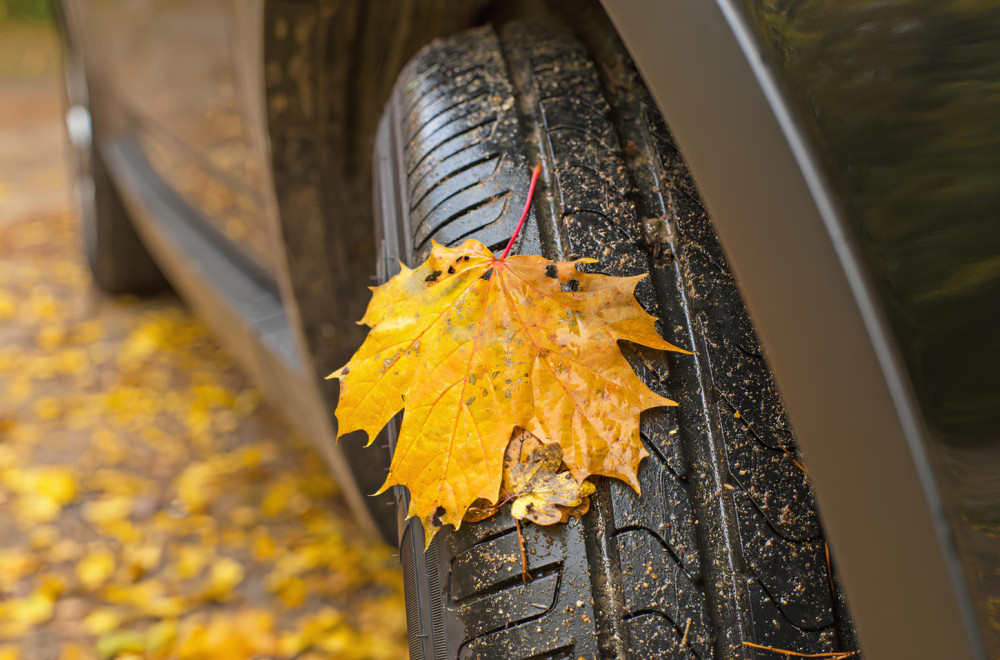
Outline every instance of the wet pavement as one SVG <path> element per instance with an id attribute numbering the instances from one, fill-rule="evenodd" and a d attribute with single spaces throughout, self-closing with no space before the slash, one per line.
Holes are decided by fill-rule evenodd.
<path id="1" fill-rule="evenodd" d="M 93 658 L 239 659 L 244 658 L 406 658 L 401 576 L 389 546 L 363 535 L 316 457 L 177 299 L 170 296 L 144 300 L 107 297 L 94 288 L 82 256 L 60 117 L 61 101 L 51 32 L 39 27 L 12 30 L 0 22 L 0 660 L 85 660 Z"/>

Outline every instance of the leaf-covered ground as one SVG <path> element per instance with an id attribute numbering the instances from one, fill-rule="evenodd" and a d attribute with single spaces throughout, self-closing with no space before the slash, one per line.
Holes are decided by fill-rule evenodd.
<path id="1" fill-rule="evenodd" d="M 97 658 L 400 658 L 406 655 L 401 578 L 389 547 L 361 535 L 322 465 L 177 300 L 168 297 L 150 301 L 108 299 L 93 289 L 83 260 L 66 177 L 57 83 L 50 73 L 0 81 L 0 271 L 0 660 L 69 660 Z"/>

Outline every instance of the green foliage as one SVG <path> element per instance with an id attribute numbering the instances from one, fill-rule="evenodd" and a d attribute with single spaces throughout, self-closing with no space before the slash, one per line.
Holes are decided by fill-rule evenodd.
<path id="1" fill-rule="evenodd" d="M 48 21 L 52 20 L 52 9 L 50 0 L 0 0 L 0 22 L 15 20 L 38 22 Z"/>

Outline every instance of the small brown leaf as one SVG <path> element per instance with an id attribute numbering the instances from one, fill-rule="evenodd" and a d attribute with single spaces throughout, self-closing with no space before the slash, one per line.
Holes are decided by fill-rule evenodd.
<path id="1" fill-rule="evenodd" d="M 480 522 L 490 518 L 497 513 L 499 507 L 488 500 L 481 498 L 473 502 L 463 517 L 463 522 L 472 522 L 470 523 Z"/>
<path id="2" fill-rule="evenodd" d="M 594 485 L 586 480 L 578 484 L 567 469 L 562 469 L 562 450 L 558 444 L 544 444 L 537 437 L 522 429 L 517 429 L 506 451 L 504 469 L 503 488 L 513 501 L 511 511 L 513 517 L 520 520 L 528 520 L 540 525 L 550 525 L 567 521 L 569 517 L 579 517 L 589 509 L 589 495 L 595 491 Z"/>

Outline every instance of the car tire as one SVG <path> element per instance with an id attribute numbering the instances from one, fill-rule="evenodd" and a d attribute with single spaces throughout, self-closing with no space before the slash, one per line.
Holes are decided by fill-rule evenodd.
<path id="1" fill-rule="evenodd" d="M 168 286 L 164 277 L 136 233 L 128 214 L 108 174 L 98 148 L 101 141 L 101 125 L 95 109 L 99 101 L 92 94 L 81 52 L 76 45 L 61 3 L 53 3 L 63 45 L 63 68 L 65 121 L 74 175 L 74 193 L 79 210 L 84 252 L 96 284 L 110 294 L 139 294 L 160 291 Z"/>
<path id="2" fill-rule="evenodd" d="M 621 349 L 649 388 L 680 403 L 678 407 L 648 410 L 641 418 L 642 439 L 650 454 L 640 467 L 641 498 L 624 483 L 600 478 L 587 515 L 562 526 L 524 525 L 529 581 L 524 581 L 515 521 L 505 512 L 484 522 L 442 529 L 425 552 L 423 531 L 417 520 L 404 521 L 408 494 L 396 486 L 411 658 L 649 658 L 696 659 L 756 657 L 751 643 L 809 654 L 858 649 L 829 558 L 805 469 L 757 338 L 707 214 L 668 131 L 621 45 L 583 42 L 566 27 L 551 23 L 512 23 L 499 28 L 486 26 L 433 42 L 403 68 L 377 134 L 374 163 L 376 234 L 380 249 L 379 276 L 382 282 L 396 272 L 398 259 L 411 265 L 426 258 L 432 240 L 451 245 L 473 237 L 495 249 L 508 241 L 525 201 L 532 164 L 541 163 L 542 177 L 518 251 L 555 258 L 595 257 L 593 270 L 619 276 L 647 273 L 635 296 L 657 319 L 665 339 L 693 350 L 695 355 L 667 354 L 625 344 Z"/>

